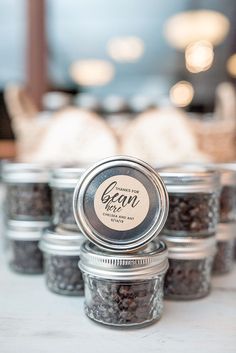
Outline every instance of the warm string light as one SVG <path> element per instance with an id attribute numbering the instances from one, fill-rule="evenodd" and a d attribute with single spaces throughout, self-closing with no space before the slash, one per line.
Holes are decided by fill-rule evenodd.
<path id="1" fill-rule="evenodd" d="M 225 38 L 229 31 L 230 23 L 227 17 L 221 13 L 215 11 L 205 10 L 194 10 L 179 13 L 170 18 L 166 23 L 164 30 L 165 36 L 169 43 L 174 47 L 178 49 L 183 50 L 191 43 L 196 42 L 200 40 L 205 40 L 209 42 L 215 46 L 221 43 Z"/>
<path id="2" fill-rule="evenodd" d="M 194 89 L 191 83 L 187 81 L 180 81 L 175 84 L 175 85 L 171 87 L 170 92 L 170 99 L 173 104 L 178 107 L 183 107 L 188 106 L 191 102 L 193 98 L 194 94 Z"/>
<path id="3" fill-rule="evenodd" d="M 201 72 L 206 71 L 211 67 L 214 59 L 214 56 L 213 45 L 209 42 L 205 40 L 201 40 L 190 44 L 187 47 L 185 51 L 185 60 L 186 68 L 192 73 L 197 73 Z"/>
<path id="4" fill-rule="evenodd" d="M 226 63 L 227 70 L 228 72 L 231 76 L 236 78 L 236 54 L 231 55 L 227 61 L 227 65 Z"/>
<path id="5" fill-rule="evenodd" d="M 132 36 L 129 36 L 125 37 L 117 37 L 113 38 L 109 41 L 107 45 L 107 49 L 108 53 L 113 60 L 120 62 L 132 62 L 136 61 L 143 55 L 144 51 L 144 44 L 141 38 Z"/>
<path id="6" fill-rule="evenodd" d="M 80 60 L 73 63 L 70 68 L 70 74 L 73 80 L 77 83 L 83 86 L 100 86 L 108 84 L 113 78 L 115 73 L 115 70 L 113 66 L 110 62 L 104 60 L 90 59 L 85 60 Z"/>

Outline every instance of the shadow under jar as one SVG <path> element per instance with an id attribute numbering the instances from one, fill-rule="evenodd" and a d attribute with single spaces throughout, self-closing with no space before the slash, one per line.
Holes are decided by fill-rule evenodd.
<path id="1" fill-rule="evenodd" d="M 207 296 L 210 291 L 211 283 L 211 275 L 214 256 L 216 252 L 216 240 L 214 235 L 207 238 L 177 237 L 163 235 L 162 238 L 165 242 L 168 248 L 169 269 L 168 270 L 165 277 L 164 290 L 164 295 L 166 299 L 181 300 L 193 300 Z"/>
<path id="2" fill-rule="evenodd" d="M 6 185 L 6 215 L 8 219 L 27 221 L 40 221 L 49 220 L 51 216 L 51 192 L 48 183 L 49 175 L 47 169 L 41 166 L 33 164 L 17 163 L 8 163 L 3 166 L 3 180 Z"/>
<path id="3" fill-rule="evenodd" d="M 69 230 L 73 230 L 77 231 L 78 227 L 75 220 L 73 212 L 73 195 L 75 187 L 77 184 L 84 169 L 78 168 L 58 168 L 53 171 L 50 182 L 50 186 L 52 190 L 52 195 L 53 217 L 53 224 L 64 228 Z"/>
<path id="4" fill-rule="evenodd" d="M 84 239 L 81 233 L 75 232 L 73 233 L 65 231 L 59 228 L 52 228 L 45 230 L 39 245 L 40 248 L 43 253 L 44 261 L 44 268 L 47 288 L 51 291 L 58 294 L 72 296 L 82 296 L 84 293 L 84 284 L 81 271 L 78 267 L 78 263 L 80 259 L 80 249 Z"/>
<path id="5" fill-rule="evenodd" d="M 221 223 L 218 225 L 218 229 L 216 237 L 217 243 L 217 250 L 216 254 L 214 258 L 213 269 L 213 273 L 216 274 L 224 274 L 229 272 L 232 270 L 234 262 L 234 237 L 235 225 L 233 224 L 225 223 Z"/>
<path id="6" fill-rule="evenodd" d="M 179 169 L 174 171 L 161 171 L 160 174 L 166 185 L 169 196 L 169 214 L 164 228 L 165 234 L 168 234 L 176 236 L 207 236 L 216 233 L 219 214 L 219 195 L 220 189 L 219 174 L 213 170 L 197 171 L 183 170 Z"/>
<path id="7" fill-rule="evenodd" d="M 10 268 L 16 272 L 27 274 L 38 274 L 43 272 L 43 256 L 41 252 L 38 247 L 38 244 L 44 228 L 49 226 L 49 222 L 17 221 L 8 221 L 7 231 L 8 247 L 8 260 Z"/>
<path id="8" fill-rule="evenodd" d="M 144 250 L 134 253 L 113 253 L 100 249 L 91 243 L 85 242 L 81 249 L 81 259 L 79 266 L 83 274 L 85 285 L 85 312 L 88 317 L 95 321 L 106 325 L 122 327 L 143 326 L 150 324 L 160 319 L 163 309 L 163 288 L 164 276 L 168 267 L 167 250 L 164 243 L 150 242 Z"/>

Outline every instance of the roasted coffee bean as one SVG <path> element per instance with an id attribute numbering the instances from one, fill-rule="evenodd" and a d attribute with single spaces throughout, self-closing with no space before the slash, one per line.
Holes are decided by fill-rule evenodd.
<path id="1" fill-rule="evenodd" d="M 220 222 L 224 223 L 236 221 L 236 187 L 232 185 L 228 186 L 223 186 L 220 196 Z"/>
<path id="2" fill-rule="evenodd" d="M 91 319 L 105 324 L 119 326 L 130 326 L 147 323 L 160 319 L 163 309 L 163 276 L 150 280 L 130 282 L 126 282 L 111 280 L 105 280 L 94 277 L 84 273 L 85 289 L 85 312 Z"/>
<path id="3" fill-rule="evenodd" d="M 48 220 L 51 215 L 51 194 L 50 189 L 48 185 L 44 183 L 22 183 L 18 184 L 7 184 L 7 194 L 6 198 L 7 202 L 7 215 L 9 219 L 16 220 Z"/>
<path id="4" fill-rule="evenodd" d="M 74 189 L 64 188 L 66 189 L 52 189 L 53 212 L 53 223 L 56 225 L 62 226 L 69 229 L 78 229 L 78 227 L 74 218 L 73 211 L 73 195 Z"/>
<path id="5" fill-rule="evenodd" d="M 49 289 L 54 292 L 59 294 L 75 296 L 84 294 L 84 285 L 82 275 L 78 267 L 79 256 L 64 256 L 45 254 L 44 259 L 44 266 L 46 278 L 46 283 Z"/>
<path id="6" fill-rule="evenodd" d="M 14 240 L 10 240 L 9 244 L 10 250 L 10 267 L 15 271 L 28 274 L 35 274 L 43 272 L 43 259 L 42 254 L 38 247 L 38 241 L 32 241 Z"/>
<path id="7" fill-rule="evenodd" d="M 216 274 L 222 274 L 230 272 L 232 269 L 234 261 L 234 239 L 229 239 L 231 240 L 227 240 L 217 241 L 217 252 L 214 259 L 213 268 L 213 273 Z"/>
<path id="8" fill-rule="evenodd" d="M 213 260 L 212 256 L 208 258 L 193 260 L 189 260 L 169 259 L 169 268 L 165 277 L 164 286 L 164 294 L 165 298 L 183 300 L 200 298 L 205 296 L 210 292 L 211 273 Z"/>
<path id="9" fill-rule="evenodd" d="M 182 194 L 178 193 L 171 194 L 170 192 L 169 197 L 169 212 L 167 220 L 165 227 L 165 232 L 170 234 L 179 235 L 193 235 L 205 234 L 215 233 L 218 221 L 218 193 L 186 193 Z"/>

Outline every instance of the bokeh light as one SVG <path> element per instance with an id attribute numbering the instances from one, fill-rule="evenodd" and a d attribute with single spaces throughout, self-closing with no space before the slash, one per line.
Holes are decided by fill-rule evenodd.
<path id="1" fill-rule="evenodd" d="M 236 77 L 236 54 L 232 54 L 234 55 L 230 56 L 227 62 L 227 65 L 226 63 L 228 73 L 233 77 Z"/>
<path id="2" fill-rule="evenodd" d="M 191 83 L 187 81 L 180 81 L 175 84 L 175 85 L 171 87 L 170 92 L 170 99 L 173 104 L 178 107 L 184 107 L 188 106 L 191 102 L 193 98 L 194 94 L 194 89 Z"/>
<path id="3" fill-rule="evenodd" d="M 214 58 L 214 56 L 213 45 L 209 42 L 205 40 L 201 40 L 190 44 L 187 47 L 185 51 L 185 60 L 186 68 L 192 73 L 198 73 L 203 71 L 207 71 L 212 65 Z"/>
<path id="4" fill-rule="evenodd" d="M 165 36 L 169 43 L 174 47 L 182 50 L 186 48 L 188 44 L 201 40 L 205 40 L 209 42 L 213 45 L 217 45 L 221 43 L 225 38 L 229 31 L 230 26 L 230 22 L 226 16 L 219 12 L 207 10 L 194 10 L 192 11 L 182 12 L 175 15 L 169 19 L 166 23 L 164 30 Z"/>
<path id="5" fill-rule="evenodd" d="M 119 37 L 113 38 L 108 42 L 107 46 L 107 50 L 111 58 L 119 62 L 134 62 L 136 61 L 143 55 L 144 51 L 144 44 L 141 38 L 132 36 L 128 36 L 126 37 Z"/>
<path id="6" fill-rule="evenodd" d="M 100 86 L 108 84 L 113 78 L 115 73 L 115 70 L 113 66 L 110 62 L 104 60 L 90 59 L 85 60 L 80 60 L 73 63 L 70 68 L 70 74 L 73 80 L 77 83 L 83 86 Z"/>

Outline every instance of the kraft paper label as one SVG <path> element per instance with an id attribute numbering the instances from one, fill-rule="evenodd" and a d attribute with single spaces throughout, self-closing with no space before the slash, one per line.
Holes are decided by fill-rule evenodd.
<path id="1" fill-rule="evenodd" d="M 143 222 L 148 212 L 150 203 L 147 191 L 143 184 L 136 179 L 132 177 L 124 175 L 119 175 L 108 178 L 100 185 L 96 192 L 94 200 L 94 206 L 96 214 L 100 221 L 109 228 L 120 231 L 124 231 L 132 229 L 136 227 Z"/>

